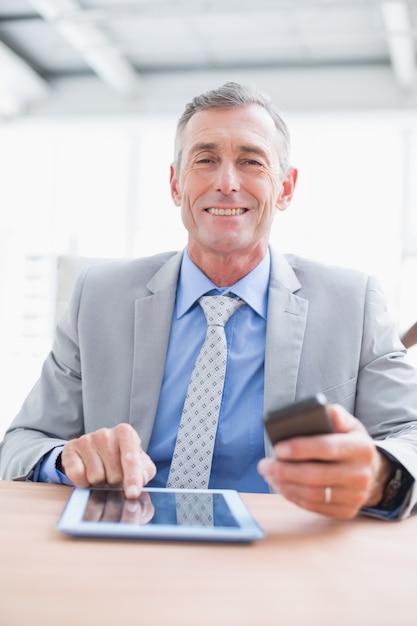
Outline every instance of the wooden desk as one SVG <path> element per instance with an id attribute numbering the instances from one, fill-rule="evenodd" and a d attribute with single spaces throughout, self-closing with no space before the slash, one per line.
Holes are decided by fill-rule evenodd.
<path id="1" fill-rule="evenodd" d="M 63 486 L 2 481 L 0 487 L 0 626 L 140 626 L 259 626 L 415 626 L 417 622 L 417 517 L 398 523 L 389 523 L 363 518 L 347 522 L 338 522 L 298 509 L 277 495 L 246 495 L 242 496 L 267 534 L 267 538 L 253 545 L 215 545 L 87 540 L 77 540 L 58 534 L 55 525 L 71 489 Z"/>

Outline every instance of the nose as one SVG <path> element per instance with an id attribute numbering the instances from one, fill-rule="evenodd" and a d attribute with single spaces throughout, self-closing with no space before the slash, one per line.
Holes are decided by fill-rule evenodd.
<path id="1" fill-rule="evenodd" d="M 229 194 L 235 191 L 239 191 L 240 187 L 239 177 L 238 173 L 234 164 L 229 162 L 222 162 L 218 167 L 216 174 L 216 191 L 220 191 L 224 194 Z"/>

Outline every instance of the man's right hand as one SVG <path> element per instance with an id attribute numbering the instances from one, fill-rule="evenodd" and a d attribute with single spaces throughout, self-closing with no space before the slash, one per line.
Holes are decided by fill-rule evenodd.
<path id="1" fill-rule="evenodd" d="M 150 457 L 143 451 L 140 438 L 135 430 L 128 423 L 122 423 L 112 428 L 104 428 L 94 432 L 86 434 L 65 444 L 61 457 L 62 466 L 67 477 L 76 487 L 84 487 L 110 485 L 122 485 L 126 499 L 134 499 L 138 498 L 144 485 L 156 475 L 156 468 Z"/>

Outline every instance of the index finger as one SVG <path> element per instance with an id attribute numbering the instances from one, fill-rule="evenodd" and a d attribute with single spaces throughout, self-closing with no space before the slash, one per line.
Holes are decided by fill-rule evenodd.
<path id="1" fill-rule="evenodd" d="M 144 485 L 149 480 L 149 475 L 144 465 L 143 461 L 146 456 L 141 446 L 141 441 L 139 436 L 133 428 L 127 424 L 121 424 L 116 427 L 118 430 L 118 438 L 119 456 L 122 469 L 123 479 L 123 486 L 125 497 L 129 499 L 134 499 L 138 498 Z"/>
<path id="2" fill-rule="evenodd" d="M 344 436 L 341 440 L 341 435 L 336 432 L 331 434 L 315 435 L 304 437 L 296 437 L 277 443 L 274 447 L 275 456 L 278 461 L 298 462 L 303 461 L 332 461 L 339 460 L 340 449 Z"/>

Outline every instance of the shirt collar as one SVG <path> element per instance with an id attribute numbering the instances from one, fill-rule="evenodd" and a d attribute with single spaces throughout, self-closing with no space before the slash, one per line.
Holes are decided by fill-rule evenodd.
<path id="1" fill-rule="evenodd" d="M 248 274 L 234 284 L 225 288 L 218 288 L 193 262 L 190 258 L 187 250 L 184 251 L 177 290 L 176 307 L 176 314 L 178 319 L 187 312 L 201 296 L 208 293 L 221 294 L 229 291 L 243 299 L 252 309 L 266 320 L 270 269 L 270 253 L 268 248 L 267 253 L 260 263 Z"/>

